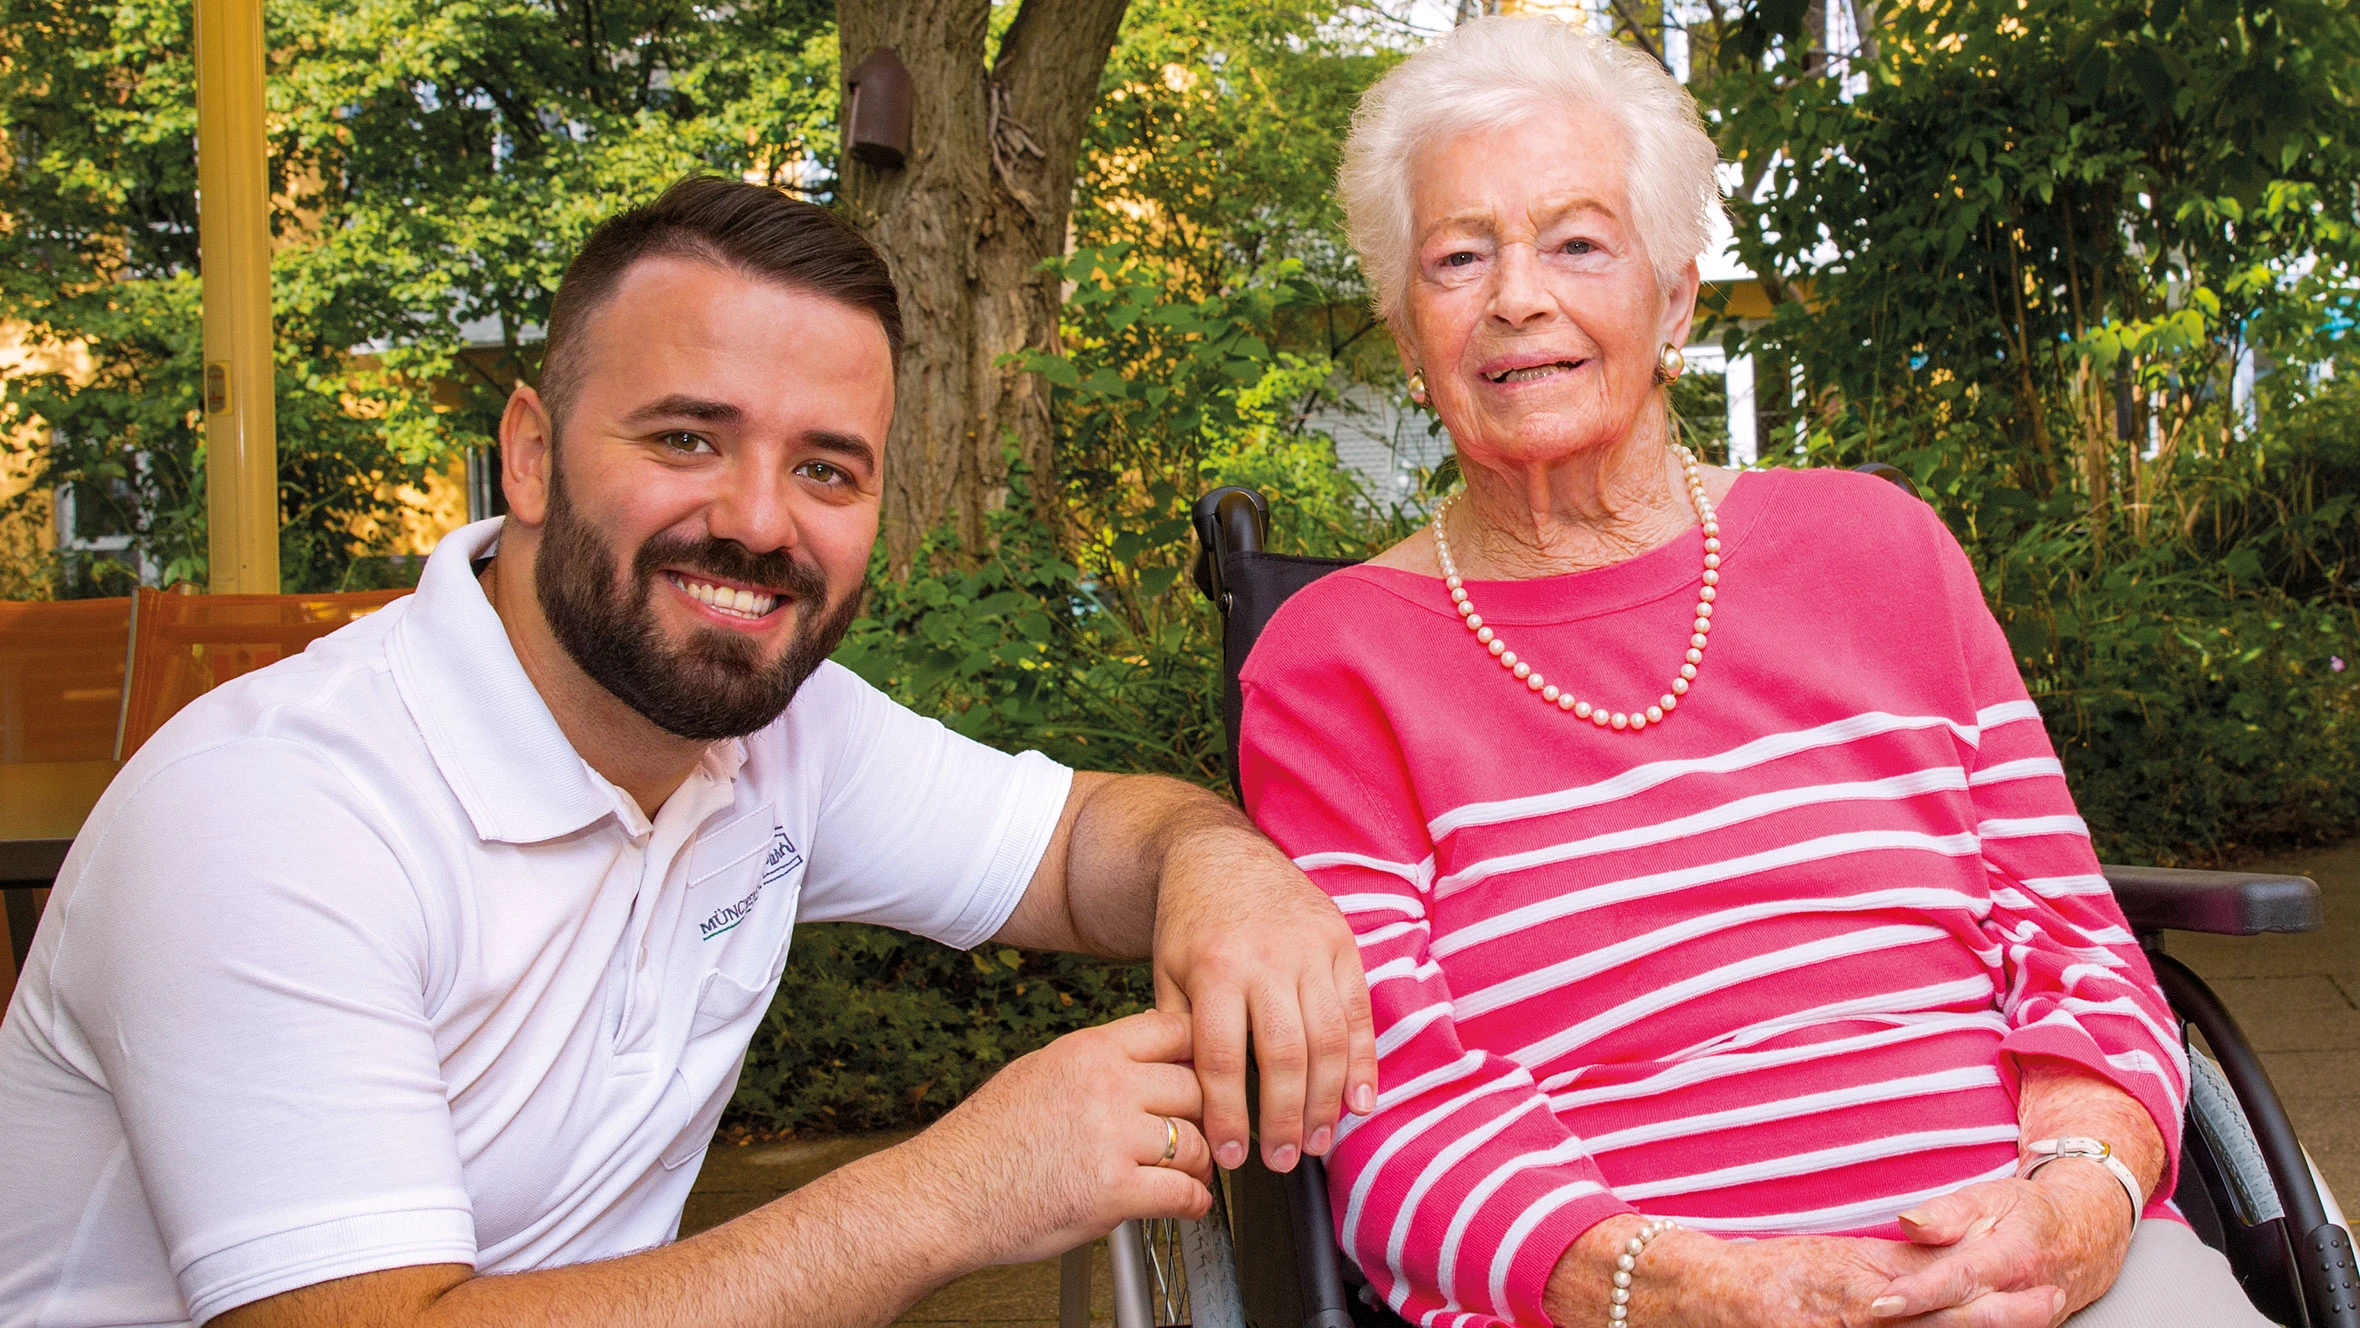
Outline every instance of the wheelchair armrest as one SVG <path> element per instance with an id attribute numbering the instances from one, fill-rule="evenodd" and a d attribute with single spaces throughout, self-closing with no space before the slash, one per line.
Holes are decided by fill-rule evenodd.
<path id="1" fill-rule="evenodd" d="M 2325 917 L 2318 885 L 2306 876 L 2276 873 L 2234 872 L 2102 865 L 2101 869 L 2135 934 L 2174 930 L 2230 935 L 2306 932 L 2321 926 Z"/>

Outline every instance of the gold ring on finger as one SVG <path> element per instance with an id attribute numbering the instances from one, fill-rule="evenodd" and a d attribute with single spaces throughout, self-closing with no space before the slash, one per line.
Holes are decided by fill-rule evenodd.
<path id="1" fill-rule="evenodd" d="M 1175 1118 L 1166 1115 L 1165 1120 L 1167 1128 L 1167 1141 L 1162 1154 L 1157 1160 L 1156 1165 L 1161 1166 L 1172 1162 L 1176 1157 L 1180 1140 L 1178 1124 Z"/>

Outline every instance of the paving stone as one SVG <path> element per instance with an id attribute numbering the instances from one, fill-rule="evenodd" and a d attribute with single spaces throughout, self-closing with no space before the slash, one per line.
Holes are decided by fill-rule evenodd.
<path id="1" fill-rule="evenodd" d="M 2292 1051 L 2275 1053 L 2265 1057 L 2265 1068 L 2281 1097 L 2337 1098 L 2360 1093 L 2360 1051 L 2348 1050 Z"/>
<path id="2" fill-rule="evenodd" d="M 2308 1152 L 2350 1219 L 2360 1215 L 2360 1094 L 2330 1098 L 2288 1096 L 2284 1098 L 2289 1117 Z"/>

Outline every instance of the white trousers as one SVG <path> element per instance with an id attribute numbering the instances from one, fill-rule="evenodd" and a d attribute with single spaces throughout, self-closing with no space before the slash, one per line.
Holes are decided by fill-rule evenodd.
<path id="1" fill-rule="evenodd" d="M 2274 1328 L 2246 1298 L 2224 1256 L 2204 1245 L 2192 1230 L 2178 1223 L 2151 1219 L 2138 1224 L 2123 1269 L 2110 1291 L 2067 1321 L 2066 1328 L 2158 1328 L 2164 1324 L 2189 1328 Z"/>

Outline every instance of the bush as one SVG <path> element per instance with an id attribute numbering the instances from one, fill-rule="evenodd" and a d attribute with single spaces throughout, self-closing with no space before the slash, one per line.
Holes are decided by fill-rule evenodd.
<path id="1" fill-rule="evenodd" d="M 1000 1066 L 1062 1034 L 1145 1008 L 1153 994 L 1144 965 L 1102 963 L 1075 956 L 1028 953 L 990 944 L 966 955 L 906 934 L 854 923 L 799 926 L 781 986 L 751 1045 L 731 1110 L 738 1122 L 769 1130 L 862 1130 L 924 1124 L 960 1100 Z"/>

